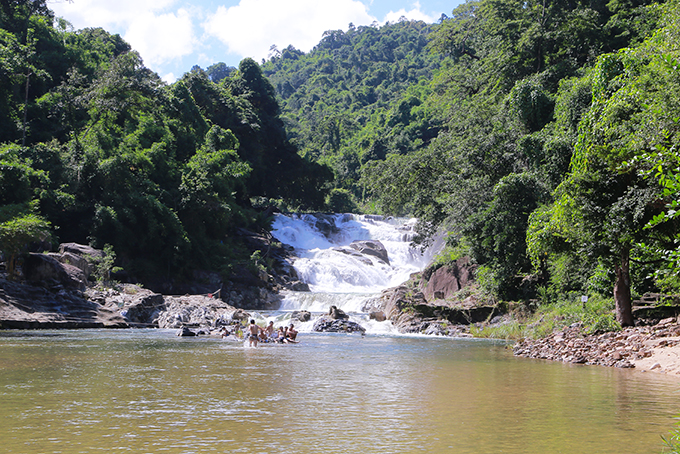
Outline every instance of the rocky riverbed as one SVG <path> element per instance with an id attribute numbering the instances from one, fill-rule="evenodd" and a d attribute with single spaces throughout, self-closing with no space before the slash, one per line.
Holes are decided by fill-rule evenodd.
<path id="1" fill-rule="evenodd" d="M 580 324 L 572 325 L 541 339 L 524 339 L 514 344 L 513 351 L 516 356 L 573 363 L 614 367 L 629 368 L 666 373 L 680 376 L 680 320 L 675 317 L 663 319 L 654 325 L 630 327 L 617 332 L 609 332 L 597 334 L 585 334 Z"/>

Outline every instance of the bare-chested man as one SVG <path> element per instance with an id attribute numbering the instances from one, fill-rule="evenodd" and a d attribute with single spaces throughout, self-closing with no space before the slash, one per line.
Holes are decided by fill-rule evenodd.
<path id="1" fill-rule="evenodd" d="M 249 345 L 252 346 L 257 347 L 258 339 L 258 335 L 260 330 L 259 326 L 255 324 L 255 320 L 251 318 L 250 324 L 248 327 L 248 335 Z"/>

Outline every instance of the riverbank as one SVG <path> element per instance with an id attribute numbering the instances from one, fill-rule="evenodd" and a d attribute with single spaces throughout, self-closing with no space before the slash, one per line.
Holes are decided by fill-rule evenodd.
<path id="1" fill-rule="evenodd" d="M 582 324 L 576 323 L 541 339 L 522 339 L 513 346 L 513 351 L 516 356 L 590 365 L 598 365 L 610 367 L 631 368 L 676 376 L 680 378 L 680 320 L 674 317 L 664 319 L 653 325 L 624 328 L 620 331 L 595 334 L 585 334 Z"/>

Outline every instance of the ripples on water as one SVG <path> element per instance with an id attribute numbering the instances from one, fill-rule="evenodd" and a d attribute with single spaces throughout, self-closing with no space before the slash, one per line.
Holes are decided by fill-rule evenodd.
<path id="1" fill-rule="evenodd" d="M 680 381 L 656 374 L 517 359 L 499 343 L 423 338 L 305 334 L 300 344 L 265 346 L 254 349 L 212 338 L 183 339 L 166 330 L 110 331 L 89 330 L 42 333 L 0 332 L 0 387 L 2 407 L 0 418 L 0 451 L 10 453 L 85 453 L 96 452 L 203 453 L 207 452 L 372 453 L 444 452 L 463 453 L 628 453 L 661 452 L 661 436 L 670 430 L 678 409 Z"/>

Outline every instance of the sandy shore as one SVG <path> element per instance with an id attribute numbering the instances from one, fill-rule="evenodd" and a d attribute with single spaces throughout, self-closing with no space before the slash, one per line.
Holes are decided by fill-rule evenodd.
<path id="1" fill-rule="evenodd" d="M 670 337 L 662 339 L 658 339 L 650 341 L 651 352 L 651 356 L 631 361 L 637 369 L 644 371 L 658 372 L 676 376 L 680 379 L 680 337 Z"/>
<path id="2" fill-rule="evenodd" d="M 513 349 L 515 355 L 520 356 L 581 364 L 598 365 L 612 367 L 631 368 L 680 377 L 680 321 L 676 318 L 667 318 L 654 325 L 631 327 L 619 331 L 599 334 L 584 334 L 580 324 L 572 325 L 541 339 L 524 339 L 516 343 Z"/>

